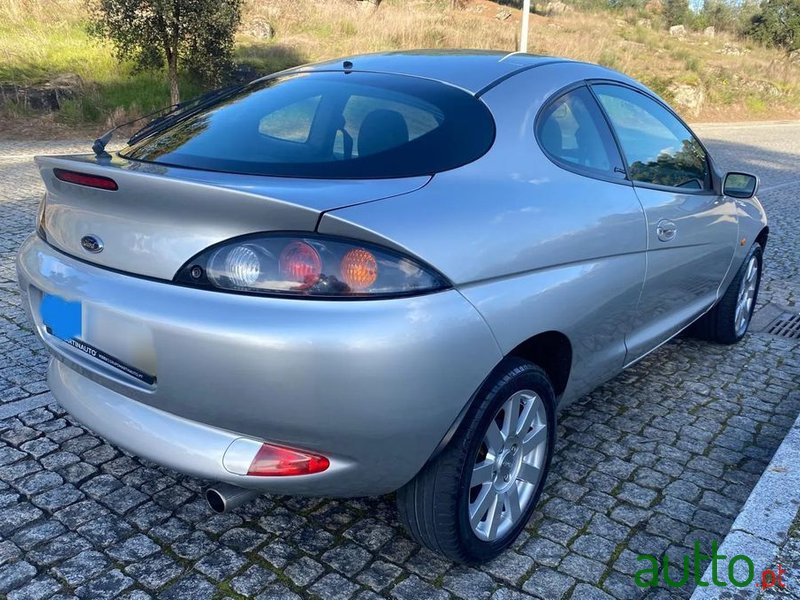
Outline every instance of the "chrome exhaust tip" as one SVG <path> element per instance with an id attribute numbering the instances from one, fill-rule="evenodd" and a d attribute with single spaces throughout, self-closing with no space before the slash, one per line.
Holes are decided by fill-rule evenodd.
<path id="1" fill-rule="evenodd" d="M 247 489 L 224 483 L 219 483 L 206 489 L 205 494 L 205 498 L 212 511 L 220 514 L 228 512 L 254 499 L 263 494 L 260 491 Z"/>

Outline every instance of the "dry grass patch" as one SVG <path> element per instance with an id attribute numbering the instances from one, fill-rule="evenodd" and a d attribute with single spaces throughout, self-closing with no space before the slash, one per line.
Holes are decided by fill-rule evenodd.
<path id="1" fill-rule="evenodd" d="M 678 83 L 702 88 L 706 100 L 701 111 L 684 115 L 693 120 L 721 120 L 800 117 L 800 64 L 791 64 L 782 53 L 725 35 L 709 38 L 693 33 L 680 40 L 640 22 L 639 13 L 575 11 L 553 16 L 531 15 L 530 51 L 603 64 L 639 79 L 670 100 L 672 86 Z M 384 0 L 377 12 L 366 10 L 355 0 L 246 0 L 235 57 L 254 74 L 265 74 L 303 63 L 368 52 L 423 48 L 468 48 L 513 51 L 517 46 L 520 11 L 488 0 L 466 0 L 462 9 L 450 9 L 451 0 Z M 149 112 L 168 103 L 168 90 L 160 73 L 135 74 L 129 65 L 117 63 L 109 46 L 88 36 L 86 0 L 0 0 L 0 82 L 31 83 L 65 73 L 77 73 L 86 83 L 84 96 L 65 105 L 54 121 L 69 125 L 110 122 Z M 23 111 L 4 108 L 5 115 L 19 120 L 30 117 Z M 184 98 L 200 89 L 189 81 L 184 81 Z M 724 54 L 726 46 L 739 48 L 743 55 Z M 495 18 L 500 10 L 512 13 L 506 21 Z M 274 35 L 265 38 L 264 30 L 272 28 Z"/>

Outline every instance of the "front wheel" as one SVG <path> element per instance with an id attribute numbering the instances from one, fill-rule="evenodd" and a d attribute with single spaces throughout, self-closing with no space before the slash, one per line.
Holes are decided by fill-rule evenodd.
<path id="1" fill-rule="evenodd" d="M 760 285 L 763 261 L 763 249 L 759 243 L 754 243 L 736 275 L 723 296 L 715 307 L 710 310 L 696 325 L 694 330 L 703 338 L 723 344 L 731 344 L 736 343 L 742 339 L 747 331 L 755 308 Z"/>
<path id="2" fill-rule="evenodd" d="M 478 563 L 492 560 L 511 545 L 526 525 L 541 493 L 550 466 L 555 438 L 555 399 L 552 386 L 545 372 L 537 366 L 519 359 L 507 359 L 489 378 L 476 399 L 473 409 L 445 449 L 427 464 L 415 478 L 398 491 L 397 499 L 400 517 L 417 541 L 457 562 Z"/>

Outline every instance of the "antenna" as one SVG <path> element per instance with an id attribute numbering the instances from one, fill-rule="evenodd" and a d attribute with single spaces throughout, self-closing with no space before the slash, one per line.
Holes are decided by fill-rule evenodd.
<path id="1" fill-rule="evenodd" d="M 527 52 L 528 48 L 528 35 L 530 11 L 530 0 L 523 0 L 520 41 L 519 52 Z"/>

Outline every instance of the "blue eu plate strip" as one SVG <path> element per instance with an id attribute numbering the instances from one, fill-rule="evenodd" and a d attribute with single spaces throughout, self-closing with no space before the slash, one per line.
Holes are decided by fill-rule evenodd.
<path id="1" fill-rule="evenodd" d="M 43 322 L 55 336 L 63 340 L 68 341 L 74 338 L 80 337 L 82 329 L 82 311 L 80 302 L 71 302 L 56 296 L 45 294 L 42 299 L 40 307 L 40 312 Z"/>

